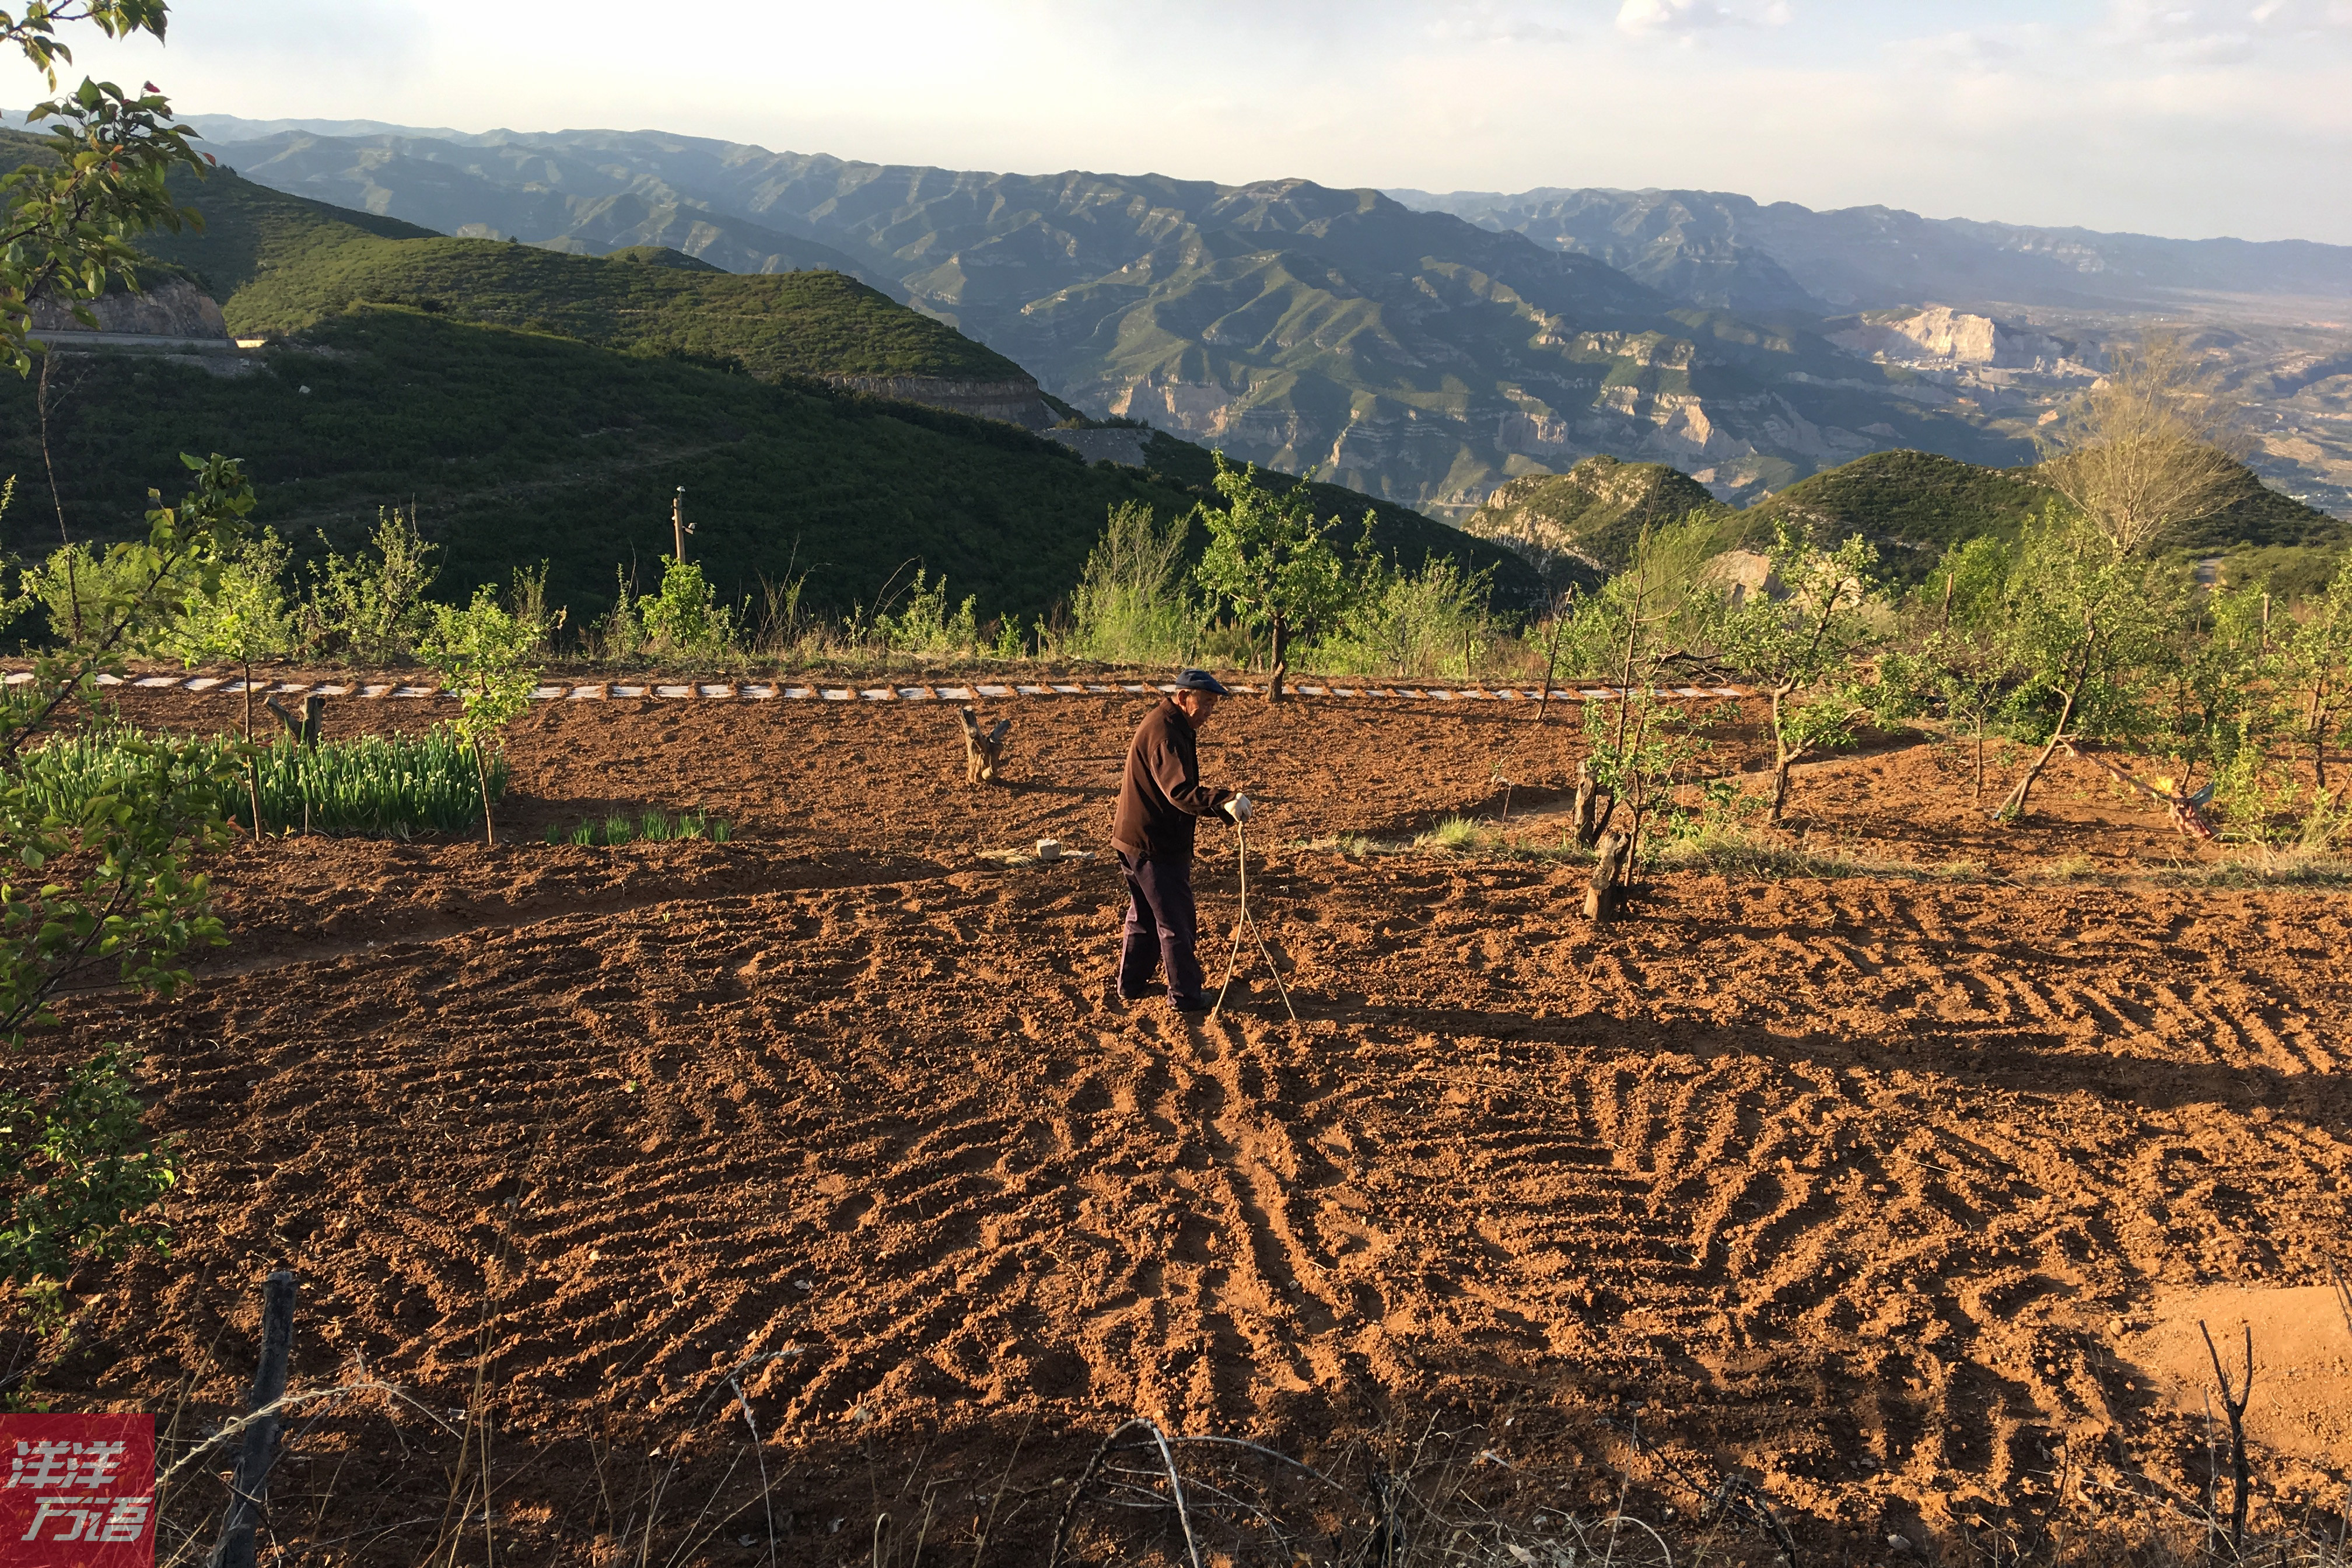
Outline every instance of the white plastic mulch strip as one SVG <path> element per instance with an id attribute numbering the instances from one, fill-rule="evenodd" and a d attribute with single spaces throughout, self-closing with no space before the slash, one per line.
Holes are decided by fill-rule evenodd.
<path id="1" fill-rule="evenodd" d="M 1045 683 L 850 687 L 711 682 L 706 683 L 538 685 L 530 694 L 533 700 L 634 699 L 728 700 L 816 700 L 836 702 L 945 701 L 1122 694 L 1139 697 L 1180 689 L 1171 683 Z M 1301 682 L 1289 689 L 1297 695 L 1315 698 L 1461 701 L 1540 701 L 1548 696 L 1543 688 L 1336 687 Z M 307 694 L 418 700 L 456 695 L 436 687 L 386 683 L 309 685 L 302 682 L 254 680 L 249 689 L 277 695 Z M 127 679 L 100 673 L 99 685 L 239 695 L 249 689 L 247 681 L 224 676 L 141 675 Z M 1686 700 L 1746 698 L 1754 693 L 1736 685 L 1661 689 L 1660 695 Z M 1552 688 L 1548 698 L 1561 702 L 1616 700 L 1625 696 L 1618 688 Z M 20 670 L 0 673 L 0 685 L 19 686 L 34 681 L 33 673 Z M 1237 695 L 1258 695 L 1255 686 L 1229 681 L 1227 690 Z"/>

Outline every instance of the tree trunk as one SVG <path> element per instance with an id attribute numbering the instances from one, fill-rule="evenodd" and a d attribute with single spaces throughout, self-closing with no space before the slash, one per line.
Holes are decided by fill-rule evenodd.
<path id="1" fill-rule="evenodd" d="M 2323 792 L 2326 790 L 2325 745 L 2330 711 L 2321 701 L 2319 689 L 2315 686 L 2310 705 L 2309 731 L 2314 743 L 2315 784 L 2315 790 Z"/>
<path id="2" fill-rule="evenodd" d="M 1580 847 L 1590 847 L 1597 837 L 1596 809 L 1597 782 L 1591 771 L 1590 758 L 1579 763 L 1572 816 L 1572 826 L 1576 841 Z"/>
<path id="3" fill-rule="evenodd" d="M 1770 691 L 1770 723 L 1775 752 L 1774 797 L 1768 819 L 1769 826 L 1781 826 L 1790 783 L 1790 770 L 1796 756 L 1789 751 L 1784 742 L 1781 722 L 1782 702 L 1791 688 L 1779 687 Z"/>
<path id="4" fill-rule="evenodd" d="M 1974 728 L 1974 779 L 1972 790 L 1972 800 L 1980 800 L 1984 778 L 1984 752 L 1985 722 L 1980 715 Z"/>
<path id="5" fill-rule="evenodd" d="M 2053 735 L 1996 814 L 1997 817 L 2014 821 L 2022 819 L 2031 788 L 2064 738 L 2084 677 L 2078 675 L 2066 692 Z"/>
<path id="6" fill-rule="evenodd" d="M 1278 702 L 1286 700 L 1284 684 L 1286 674 L 1287 628 L 1284 618 L 1278 616 L 1272 619 L 1272 657 L 1268 688 L 1268 701 Z"/>
<path id="7" fill-rule="evenodd" d="M 1559 615 L 1556 608 L 1553 626 L 1547 651 L 1547 662 L 1543 687 L 1540 692 L 1536 722 L 1540 725 L 1546 721 L 1549 699 L 1556 673 L 1557 651 L 1564 626 L 1564 617 Z"/>
<path id="8" fill-rule="evenodd" d="M 1600 839 L 1599 853 L 1590 879 L 1584 910 L 1587 921 L 1603 924 L 1614 917 L 1622 901 L 1623 872 L 1631 840 L 1613 832 Z"/>
<path id="9" fill-rule="evenodd" d="M 478 781 L 484 810 L 487 846 L 495 847 L 495 837 L 490 798 L 488 788 L 486 760 L 480 742 L 478 738 L 472 743 L 478 772 Z"/>

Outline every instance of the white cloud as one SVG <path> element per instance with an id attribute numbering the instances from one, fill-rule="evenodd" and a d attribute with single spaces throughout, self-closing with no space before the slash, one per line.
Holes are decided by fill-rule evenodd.
<path id="1" fill-rule="evenodd" d="M 1636 37 L 1658 35 L 1686 37 L 1696 31 L 1730 25 L 1784 25 L 1791 18 L 1787 0 L 1622 0 L 1616 20 L 1619 31 Z"/>

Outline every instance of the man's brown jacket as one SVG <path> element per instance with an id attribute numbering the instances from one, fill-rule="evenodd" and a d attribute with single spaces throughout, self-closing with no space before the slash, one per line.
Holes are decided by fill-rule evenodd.
<path id="1" fill-rule="evenodd" d="M 1131 743 L 1115 810 L 1111 844 L 1125 854 L 1156 859 L 1186 858 L 1192 856 L 1197 818 L 1215 814 L 1234 792 L 1203 786 L 1200 782 L 1195 733 L 1188 716 L 1171 700 L 1163 699 L 1140 723 Z"/>

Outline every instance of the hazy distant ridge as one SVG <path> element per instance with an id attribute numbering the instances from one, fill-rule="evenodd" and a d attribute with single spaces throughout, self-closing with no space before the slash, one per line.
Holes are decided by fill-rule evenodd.
<path id="1" fill-rule="evenodd" d="M 2059 308 L 2159 309 L 2213 295 L 2352 300 L 2352 247 L 2304 241 L 2197 240 L 1930 217 L 1877 205 L 1824 211 L 1716 192 L 1545 187 L 1518 194 L 1392 190 L 1386 194 L 1416 209 L 1449 213 L 1495 231 L 1519 233 L 1559 249 L 1593 256 L 1681 299 L 1735 309 L 1871 310 L 1916 303 L 2034 305 Z"/>

